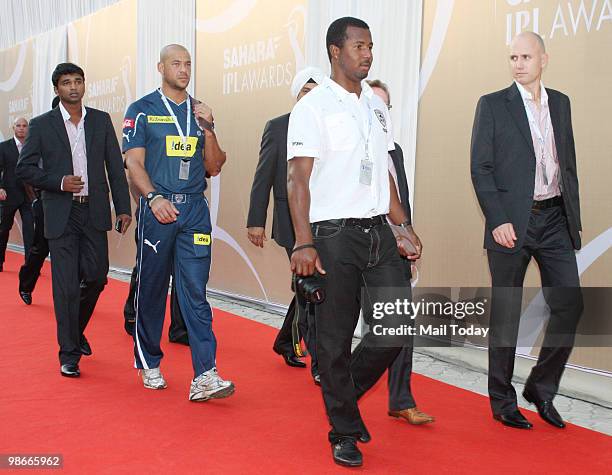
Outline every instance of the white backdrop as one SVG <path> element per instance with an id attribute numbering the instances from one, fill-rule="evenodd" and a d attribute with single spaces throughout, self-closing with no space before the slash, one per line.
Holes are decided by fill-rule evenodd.
<path id="1" fill-rule="evenodd" d="M 6 49 L 24 40 L 63 25 L 69 22 L 90 14 L 104 7 L 118 2 L 118 0 L 0 0 L 0 49 Z"/>
<path id="2" fill-rule="evenodd" d="M 38 35 L 35 40 L 34 49 L 34 66 L 33 79 L 32 100 L 33 116 L 36 116 L 49 110 L 54 96 L 51 74 L 57 64 L 63 62 L 67 61 L 68 56 L 67 45 L 67 26 L 65 25 Z"/>
<path id="3" fill-rule="evenodd" d="M 172 0 L 170 10 L 167 0 L 139 0 L 137 9 L 138 29 L 137 36 L 138 40 L 137 49 L 137 98 L 150 92 L 161 84 L 160 78 L 156 68 L 159 57 L 159 52 L 162 47 L 168 44 L 175 43 L 185 46 L 195 59 L 195 16 L 196 0 Z M 192 77 L 195 78 L 196 70 L 195 60 L 192 62 Z M 195 81 L 192 79 L 188 92 L 193 93 Z"/>

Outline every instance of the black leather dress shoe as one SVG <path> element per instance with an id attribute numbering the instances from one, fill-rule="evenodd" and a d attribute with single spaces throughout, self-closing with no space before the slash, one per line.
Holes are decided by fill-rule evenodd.
<path id="1" fill-rule="evenodd" d="M 19 294 L 21 298 L 26 305 L 31 305 L 32 303 L 32 297 L 30 292 L 19 291 Z"/>
<path id="2" fill-rule="evenodd" d="M 92 355 L 92 349 L 84 335 L 81 338 L 80 345 L 80 349 L 82 355 L 88 356 Z"/>
<path id="3" fill-rule="evenodd" d="M 350 437 L 341 437 L 336 443 L 331 444 L 334 462 L 339 465 L 351 467 L 357 467 L 363 465 L 363 460 L 362 455 L 357 446 L 355 438 Z"/>
<path id="4" fill-rule="evenodd" d="M 303 362 L 296 356 L 292 354 L 284 354 L 280 356 L 282 356 L 284 360 L 287 365 L 293 367 L 306 368 L 307 365 Z"/>
<path id="5" fill-rule="evenodd" d="M 531 429 L 532 425 L 517 409 L 515 412 L 507 414 L 497 414 L 493 416 L 495 420 L 499 421 L 503 424 L 509 427 L 517 428 L 522 429 Z"/>
<path id="6" fill-rule="evenodd" d="M 317 374 L 313 376 L 313 380 L 315 385 L 320 386 L 321 386 L 321 379 L 319 374 Z"/>
<path id="7" fill-rule="evenodd" d="M 551 400 L 539 400 L 526 390 L 524 390 L 523 397 L 529 402 L 535 404 L 539 415 L 546 422 L 558 428 L 565 428 L 565 424 L 562 418 L 554 406 Z"/>
<path id="8" fill-rule="evenodd" d="M 65 365 L 61 365 L 60 371 L 62 376 L 66 377 L 77 378 L 75 377 L 80 377 L 80 371 L 78 365 L 79 364 L 63 364 Z"/>

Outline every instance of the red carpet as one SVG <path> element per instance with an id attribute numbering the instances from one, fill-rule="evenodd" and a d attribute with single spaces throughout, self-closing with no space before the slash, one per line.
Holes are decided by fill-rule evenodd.
<path id="1" fill-rule="evenodd" d="M 86 334 L 95 354 L 81 359 L 81 379 L 60 378 L 50 286 L 50 269 L 46 266 L 29 308 L 22 303 L 17 294 L 17 271 L 23 256 L 8 252 L 4 273 L 0 273 L 1 328 L 0 366 L 2 382 L 0 393 L 0 453 L 62 453 L 66 473 L 307 473 L 344 473 L 348 470 L 334 466 L 326 440 L 327 426 L 321 396 L 309 377 L 309 371 L 286 367 L 270 350 L 276 330 L 216 309 L 215 329 L 218 340 L 218 366 L 222 376 L 233 380 L 237 388 L 234 397 L 194 405 L 187 398 L 192 371 L 188 348 L 166 343 L 162 369 L 170 387 L 162 391 L 145 390 L 133 367 L 132 340 L 124 333 L 122 309 L 127 290 L 126 283 L 111 281 L 103 293 Z M 572 425 L 562 432 L 545 424 L 533 413 L 527 412 L 535 427 L 531 432 L 506 428 L 491 419 L 487 398 L 415 374 L 413 386 L 421 408 L 435 415 L 438 420 L 431 426 L 413 427 L 386 416 L 386 383 L 381 383 L 365 397 L 360 407 L 374 440 L 362 447 L 365 463 L 361 471 L 376 473 L 610 473 L 612 446 L 610 437 Z"/>

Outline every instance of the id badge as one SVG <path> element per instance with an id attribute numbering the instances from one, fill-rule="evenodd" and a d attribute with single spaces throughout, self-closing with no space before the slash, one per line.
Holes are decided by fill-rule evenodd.
<path id="1" fill-rule="evenodd" d="M 369 160 L 363 159 L 360 165 L 360 176 L 359 180 L 360 184 L 370 186 L 372 182 L 373 168 L 373 162 Z"/>
<path id="2" fill-rule="evenodd" d="M 185 161 L 181 160 L 180 165 L 179 176 L 179 180 L 189 180 L 190 161 Z"/>

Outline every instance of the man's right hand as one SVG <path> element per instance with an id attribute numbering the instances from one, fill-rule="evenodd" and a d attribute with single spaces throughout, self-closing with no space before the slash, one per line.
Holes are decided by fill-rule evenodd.
<path id="1" fill-rule="evenodd" d="M 312 248 L 305 248 L 300 250 L 296 251 L 291 254 L 291 271 L 299 276 L 305 277 L 313 275 L 316 271 L 320 274 L 327 274 L 323 268 L 316 249 Z"/>
<path id="2" fill-rule="evenodd" d="M 62 190 L 66 192 L 74 193 L 78 193 L 82 191 L 84 184 L 80 176 L 67 175 L 63 177 L 62 184 Z"/>
<path id="3" fill-rule="evenodd" d="M 258 247 L 263 248 L 264 244 L 264 241 L 267 241 L 267 238 L 265 234 L 265 227 L 248 227 L 247 232 L 248 238 L 251 243 Z"/>
<path id="4" fill-rule="evenodd" d="M 504 247 L 509 248 L 514 248 L 517 238 L 512 223 L 504 223 L 495 228 L 492 232 L 493 237 L 496 243 Z"/>
<path id="5" fill-rule="evenodd" d="M 180 214 L 176 207 L 168 200 L 162 197 L 161 197 L 154 200 L 151 204 L 151 210 L 158 221 L 162 224 L 168 224 L 176 221 L 179 214 Z"/>
<path id="6" fill-rule="evenodd" d="M 5 201 L 7 198 L 7 194 L 5 190 L 1 188 L 0 189 L 0 201 Z"/>

